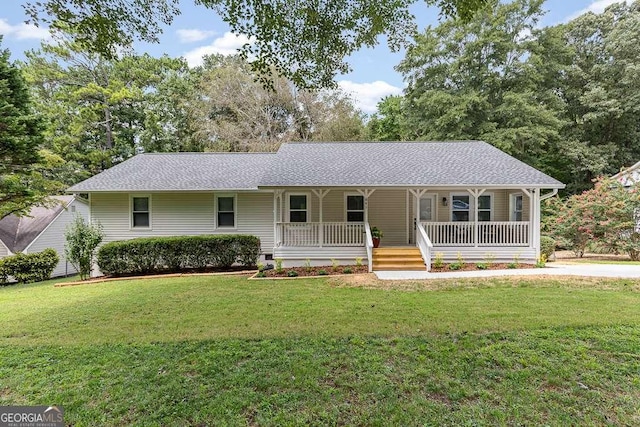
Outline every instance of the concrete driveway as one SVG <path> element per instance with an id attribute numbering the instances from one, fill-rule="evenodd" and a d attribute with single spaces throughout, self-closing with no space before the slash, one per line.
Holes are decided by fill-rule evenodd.
<path id="1" fill-rule="evenodd" d="M 608 264 L 596 264 L 552 262 L 554 263 L 548 263 L 546 268 L 517 269 L 501 270 L 456 271 L 431 273 L 424 271 L 375 271 L 376 276 L 383 280 L 403 280 L 426 279 L 465 278 L 484 277 L 515 276 L 539 276 L 543 275 L 556 276 L 571 276 L 594 277 L 621 278 L 635 278 L 640 279 L 640 265 Z"/>

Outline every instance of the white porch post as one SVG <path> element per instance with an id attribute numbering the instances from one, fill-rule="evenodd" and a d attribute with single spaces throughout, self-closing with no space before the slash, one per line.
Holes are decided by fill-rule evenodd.
<path id="1" fill-rule="evenodd" d="M 283 190 L 275 190 L 274 193 L 273 207 L 274 223 L 274 246 L 276 247 L 280 245 L 280 241 L 281 239 L 279 231 L 280 227 L 278 223 L 278 199 L 282 200 Z M 282 201 L 279 202 L 282 204 Z"/>
<path id="2" fill-rule="evenodd" d="M 324 190 L 320 190 L 312 189 L 312 192 L 318 197 L 319 201 L 319 223 L 320 221 L 319 230 L 319 246 L 323 248 L 324 239 L 324 235 L 323 212 L 323 200 L 330 190 L 328 189 Z"/>
<path id="3" fill-rule="evenodd" d="M 375 191 L 375 189 L 366 189 L 362 190 L 357 190 L 358 193 L 363 196 L 364 204 L 364 222 L 368 224 L 368 199 Z"/>
<path id="4" fill-rule="evenodd" d="M 528 190 L 524 188 L 520 190 L 528 197 L 529 201 L 529 226 L 528 239 L 528 243 L 530 247 L 534 247 L 534 240 L 533 233 L 535 220 L 534 219 L 534 208 L 533 191 Z"/>
<path id="5" fill-rule="evenodd" d="M 474 246 L 478 248 L 479 240 L 479 231 L 478 210 L 478 200 L 481 195 L 487 190 L 482 188 L 481 190 L 475 189 L 474 190 L 468 189 L 467 191 L 471 194 L 474 199 L 474 218 L 473 216 L 474 224 Z"/>
<path id="6" fill-rule="evenodd" d="M 540 256 L 540 217 L 541 219 L 540 210 L 541 209 L 540 202 L 540 188 L 533 189 L 534 198 L 534 213 L 535 211 L 534 220 L 532 225 L 533 231 L 533 246 L 535 250 L 537 260 Z"/>

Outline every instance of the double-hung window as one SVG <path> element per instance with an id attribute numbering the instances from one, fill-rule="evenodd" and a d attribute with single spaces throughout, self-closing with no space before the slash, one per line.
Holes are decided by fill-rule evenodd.
<path id="1" fill-rule="evenodd" d="M 477 221 L 491 221 L 491 195 L 482 195 L 478 197 L 478 205 L 477 214 L 478 216 Z"/>
<path id="2" fill-rule="evenodd" d="M 455 222 L 458 221 L 466 222 L 470 221 L 471 205 L 471 195 L 451 195 L 451 220 Z"/>
<path id="3" fill-rule="evenodd" d="M 307 195 L 303 194 L 290 194 L 289 197 L 289 222 L 296 223 L 303 223 L 308 222 L 309 215 L 308 208 L 308 200 Z"/>
<path id="4" fill-rule="evenodd" d="M 346 218 L 347 222 L 364 222 L 364 197 L 361 195 L 346 195 Z"/>
<path id="5" fill-rule="evenodd" d="M 150 228 L 151 224 L 151 205 L 149 196 L 131 196 L 131 228 Z"/>
<path id="6" fill-rule="evenodd" d="M 232 195 L 221 195 L 216 197 L 217 223 L 217 227 L 236 228 L 236 214 L 235 210 L 236 206 L 236 198 Z"/>

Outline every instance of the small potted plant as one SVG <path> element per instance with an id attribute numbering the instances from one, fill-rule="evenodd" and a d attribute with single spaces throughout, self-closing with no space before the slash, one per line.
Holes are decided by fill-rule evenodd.
<path id="1" fill-rule="evenodd" d="M 373 242 L 373 246 L 374 248 L 378 248 L 380 244 L 380 240 L 383 236 L 383 235 L 382 231 L 378 228 L 376 227 L 372 227 L 371 230 L 371 234 Z"/>

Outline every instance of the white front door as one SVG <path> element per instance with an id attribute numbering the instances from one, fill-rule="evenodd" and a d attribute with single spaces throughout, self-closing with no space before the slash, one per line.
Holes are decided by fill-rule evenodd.
<path id="1" fill-rule="evenodd" d="M 423 195 L 418 201 L 416 208 L 417 216 L 414 220 L 414 232 L 417 232 L 417 227 L 422 225 L 420 223 L 427 222 L 431 222 L 436 221 L 436 211 L 437 207 L 436 202 L 436 195 Z M 414 235 L 414 242 L 416 238 Z"/>

